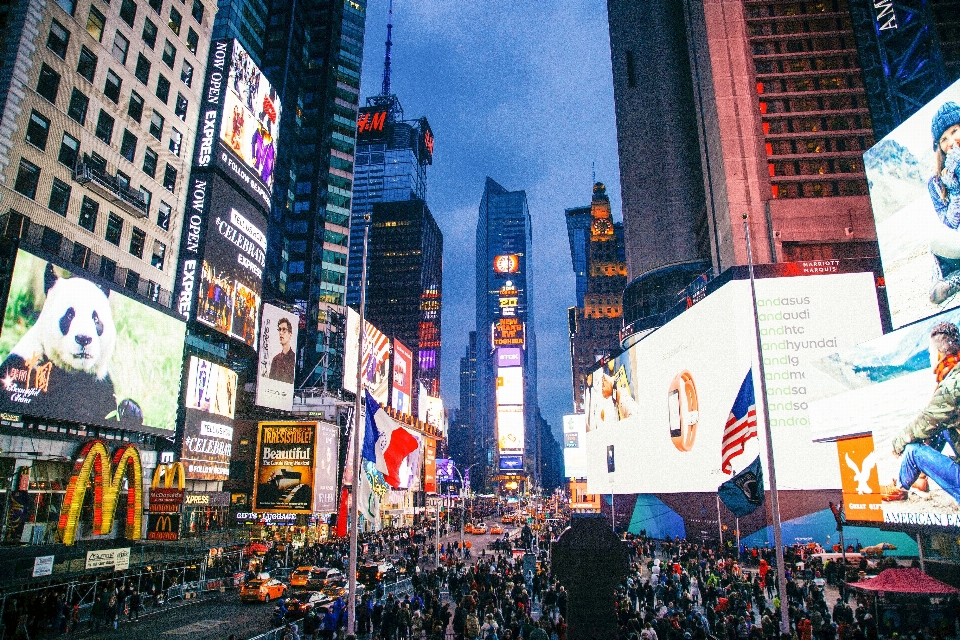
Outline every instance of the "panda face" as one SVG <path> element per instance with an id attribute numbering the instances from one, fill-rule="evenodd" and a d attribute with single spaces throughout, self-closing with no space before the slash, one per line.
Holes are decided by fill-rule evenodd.
<path id="1" fill-rule="evenodd" d="M 90 281 L 75 277 L 58 279 L 47 293 L 47 298 L 37 324 L 42 326 L 40 334 L 44 354 L 60 368 L 94 374 L 101 379 L 106 376 L 116 339 L 116 331 L 107 297 L 101 289 Z"/>

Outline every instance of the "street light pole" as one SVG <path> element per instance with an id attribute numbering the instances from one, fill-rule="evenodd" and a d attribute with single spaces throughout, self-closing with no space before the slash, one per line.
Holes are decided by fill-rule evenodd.
<path id="1" fill-rule="evenodd" d="M 461 554 L 465 552 L 464 543 L 465 511 L 466 511 L 465 494 L 466 490 L 464 479 L 464 475 L 460 473 L 459 469 L 454 465 L 453 468 L 460 480 L 460 489 L 461 503 L 460 507 L 461 513 L 460 542 L 460 550 Z M 478 465 L 475 463 L 467 467 L 464 473 L 469 473 L 469 470 Z"/>
<path id="2" fill-rule="evenodd" d="M 364 228 L 362 258 L 359 319 L 359 334 L 356 379 L 356 396 L 354 410 L 354 423 L 352 461 L 353 466 L 352 481 L 352 507 L 349 550 L 348 601 L 347 635 L 356 635 L 356 611 L 358 544 L 359 528 L 358 524 L 359 514 L 360 456 L 362 434 L 361 429 L 361 401 L 364 397 L 364 387 L 362 382 L 364 329 L 365 321 L 365 294 L 367 274 L 367 257 L 370 215 L 364 215 L 363 220 Z"/>

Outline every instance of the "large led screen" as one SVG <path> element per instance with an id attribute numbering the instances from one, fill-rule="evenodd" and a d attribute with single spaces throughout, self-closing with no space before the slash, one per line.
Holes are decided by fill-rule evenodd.
<path id="1" fill-rule="evenodd" d="M 412 351 L 398 340 L 393 340 L 394 352 L 393 362 L 391 406 L 398 411 L 406 415 L 412 415 L 412 392 L 413 360 Z"/>
<path id="2" fill-rule="evenodd" d="M 955 309 L 895 331 L 877 339 L 844 349 L 820 361 L 819 366 L 829 382 L 820 398 L 810 403 L 811 436 L 834 448 L 830 462 L 841 474 L 846 518 L 851 521 L 950 526 L 960 526 L 960 487 L 937 470 L 955 468 L 957 453 L 951 440 L 957 398 L 951 392 L 952 369 L 943 365 L 938 369 L 930 354 L 930 330 L 941 322 L 960 324 L 960 309 Z M 918 480 L 917 472 L 924 472 L 927 480 Z M 944 384 L 938 386 L 938 374 L 941 370 Z"/>
<path id="3" fill-rule="evenodd" d="M 238 375 L 232 370 L 191 355 L 188 365 L 185 405 L 186 412 L 181 458 L 188 479 L 211 480 L 228 480 L 232 452 L 233 424 L 235 413 Z"/>
<path id="4" fill-rule="evenodd" d="M 864 166 L 868 181 L 892 319 L 895 328 L 959 305 L 960 302 L 960 239 L 960 145 L 960 81 L 949 87 L 867 151 L 864 155 Z"/>
<path id="5" fill-rule="evenodd" d="M 338 443 L 331 430 L 337 428 L 323 423 L 307 422 L 264 422 L 259 424 L 253 506 L 253 511 L 288 513 L 310 513 L 314 511 L 327 511 L 335 496 L 336 454 Z M 319 503 L 323 508 L 315 507 Z"/>
<path id="6" fill-rule="evenodd" d="M 498 447 L 500 454 L 522 454 L 524 449 L 524 414 L 522 406 L 497 406 L 497 429 Z"/>
<path id="7" fill-rule="evenodd" d="M 296 370 L 297 343 L 299 323 L 299 315 L 269 304 L 264 304 L 261 322 L 257 378 L 256 405 L 287 411 L 292 410 Z"/>
<path id="8" fill-rule="evenodd" d="M 744 452 L 732 458 L 730 474 L 721 470 L 723 434 L 748 372 L 752 372 L 754 398 L 760 398 L 756 340 L 748 280 L 735 280 L 724 285 L 588 376 L 586 440 L 588 490 L 595 493 L 637 493 L 711 492 L 765 451 L 761 410 L 757 409 L 759 437 L 746 441 Z M 812 443 L 808 403 L 818 390 L 815 364 L 823 357 L 882 334 L 873 273 L 848 274 L 761 279 L 756 281 L 762 345 L 779 486 L 785 490 L 840 488 L 834 446 Z M 657 461 L 653 464 L 629 464 L 633 459 Z"/>
<path id="9" fill-rule="evenodd" d="M 496 388 L 496 401 L 498 405 L 520 405 L 524 403 L 523 367 L 498 367 L 497 371 Z"/>
<path id="10" fill-rule="evenodd" d="M 1 383 L 0 411 L 101 426 L 148 427 L 175 430 L 186 324 L 165 314 L 22 249 L 18 250 L 0 336 Z"/>
<path id="11" fill-rule="evenodd" d="M 442 398 L 435 396 L 426 395 L 425 388 L 422 384 L 420 388 L 421 393 L 418 399 L 418 416 L 419 420 L 431 425 L 442 434 L 446 432 L 446 416 Z"/>
<path id="12" fill-rule="evenodd" d="M 363 357 L 361 372 L 361 377 L 364 386 L 381 405 L 387 405 L 390 394 L 390 341 L 380 330 L 365 320 L 364 324 Z M 352 393 L 357 393 L 357 374 L 358 352 L 360 344 L 360 318 L 357 312 L 348 306 L 347 310 L 343 388 Z"/>
<path id="13" fill-rule="evenodd" d="M 564 477 L 571 478 L 581 478 L 586 477 L 586 416 L 582 414 L 563 415 L 563 439 Z"/>

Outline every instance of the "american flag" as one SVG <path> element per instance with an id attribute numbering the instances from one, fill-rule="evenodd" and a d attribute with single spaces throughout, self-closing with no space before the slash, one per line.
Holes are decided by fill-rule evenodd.
<path id="1" fill-rule="evenodd" d="M 731 462 L 733 458 L 743 453 L 745 449 L 745 443 L 751 438 L 757 437 L 757 424 L 756 403 L 751 369 L 747 374 L 740 388 L 724 429 L 722 444 L 722 457 L 721 470 L 728 475 L 733 473 Z"/>

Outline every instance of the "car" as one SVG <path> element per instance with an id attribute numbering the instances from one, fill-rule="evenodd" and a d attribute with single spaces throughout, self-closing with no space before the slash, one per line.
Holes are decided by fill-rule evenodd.
<path id="1" fill-rule="evenodd" d="M 501 518 L 501 523 L 504 524 L 511 524 L 513 523 L 515 518 L 513 514 L 504 514 Z"/>
<path id="2" fill-rule="evenodd" d="M 483 521 L 474 525 L 471 533 L 478 535 L 487 534 L 487 526 Z"/>
<path id="3" fill-rule="evenodd" d="M 344 578 L 340 570 L 333 568 L 320 568 L 316 567 L 311 571 L 306 584 L 307 589 L 319 590 L 331 580 Z"/>
<path id="4" fill-rule="evenodd" d="M 389 562 L 383 561 L 382 562 L 368 563 L 358 568 L 357 576 L 357 580 L 371 589 L 379 582 L 396 582 L 397 578 L 397 571 L 393 564 Z"/>
<path id="5" fill-rule="evenodd" d="M 468 533 L 470 534 L 474 533 L 474 526 L 473 524 L 469 522 L 465 524 L 464 529 L 464 533 Z"/>
<path id="6" fill-rule="evenodd" d="M 293 594 L 284 600 L 289 616 L 295 619 L 306 616 L 313 610 L 331 602 L 331 598 L 319 591 L 300 591 Z"/>
<path id="7" fill-rule="evenodd" d="M 338 598 L 346 598 L 348 591 L 348 585 L 346 580 L 336 580 L 324 587 L 322 593 L 330 599 L 335 600 Z M 357 582 L 356 589 L 357 596 L 362 597 L 366 590 L 364 583 Z"/>
<path id="8" fill-rule="evenodd" d="M 306 587 L 312 573 L 321 569 L 319 567 L 311 566 L 302 566 L 297 568 L 291 573 L 290 580 L 290 587 Z"/>
<path id="9" fill-rule="evenodd" d="M 273 599 L 284 597 L 287 591 L 287 587 L 284 583 L 277 579 L 260 579 L 248 580 L 241 588 L 239 595 L 241 601 L 246 602 L 254 601 L 265 602 L 269 602 Z"/>
<path id="10" fill-rule="evenodd" d="M 489 533 L 497 535 L 502 535 L 504 532 L 504 527 L 498 524 L 494 524 L 490 529 Z"/>

